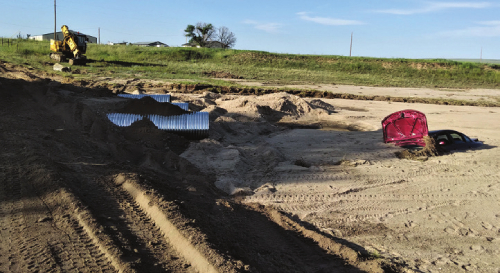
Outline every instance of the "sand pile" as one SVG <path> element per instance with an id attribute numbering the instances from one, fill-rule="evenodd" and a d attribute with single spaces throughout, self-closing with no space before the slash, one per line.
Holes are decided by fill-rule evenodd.
<path id="1" fill-rule="evenodd" d="M 210 113 L 211 122 L 210 138 L 197 143 L 192 143 L 187 151 L 180 155 L 207 173 L 215 174 L 217 178 L 216 186 L 229 194 L 252 194 L 255 189 L 268 182 L 265 177 L 274 171 L 275 167 L 285 160 L 283 155 L 275 148 L 267 147 L 265 142 L 258 136 L 269 135 L 286 130 L 292 124 L 303 122 L 307 120 L 318 120 L 318 116 L 328 117 L 334 107 L 326 103 L 317 103 L 313 106 L 303 99 L 299 97 L 285 93 L 279 93 L 260 96 L 243 96 L 221 95 L 207 92 L 198 98 L 189 102 L 201 107 L 206 106 L 202 110 Z M 287 126 L 282 126 L 285 122 Z"/>
<path id="2" fill-rule="evenodd" d="M 133 114 L 148 115 L 152 114 L 164 116 L 183 115 L 181 114 L 189 113 L 178 106 L 168 103 L 161 103 L 150 97 L 144 97 L 141 99 L 129 99 L 125 104 L 125 105 L 115 111 L 119 113 L 128 113 Z"/>
<path id="3" fill-rule="evenodd" d="M 232 97 L 226 96 L 217 100 L 217 106 L 225 109 L 232 113 L 237 113 L 255 118 L 262 118 L 271 122 L 277 122 L 285 120 L 296 120 L 307 115 L 313 115 L 324 114 L 328 115 L 329 112 L 321 107 L 313 107 L 306 101 L 300 97 L 284 93 L 274 93 L 276 94 L 262 95 L 264 96 Z"/>

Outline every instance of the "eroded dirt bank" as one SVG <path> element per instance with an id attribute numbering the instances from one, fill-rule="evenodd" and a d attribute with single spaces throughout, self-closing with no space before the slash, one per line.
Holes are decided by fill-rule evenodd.
<path id="1" fill-rule="evenodd" d="M 125 128 L 116 127 L 105 117 L 108 112 L 130 111 L 127 100 L 118 98 L 108 89 L 61 83 L 58 79 L 46 78 L 26 69 L 0 64 L 0 140 L 2 144 L 0 152 L 0 272 L 53 272 L 70 271 L 115 272 L 377 272 L 402 270 L 404 259 L 387 260 L 376 257 L 362 246 L 336 236 L 322 232 L 290 214 L 264 205 L 243 203 L 216 187 L 221 180 L 217 173 L 199 167 L 185 155 L 193 145 L 206 145 L 158 130 L 149 121 L 139 122 Z M 288 123 L 303 125 L 295 119 L 287 120 L 281 111 L 273 110 L 276 105 L 262 105 L 243 103 L 262 112 L 266 119 L 254 125 L 254 117 L 247 117 L 250 125 L 261 129 L 259 135 L 266 137 L 294 126 Z M 214 107 L 211 111 L 214 124 L 213 138 L 204 142 L 222 143 L 227 133 L 234 132 L 230 139 L 240 138 L 239 126 L 244 126 L 244 114 L 227 117 L 220 108 Z M 209 102 L 218 98 L 206 93 L 204 98 L 192 97 L 194 107 L 206 108 L 198 100 Z M 297 114 L 297 105 L 286 105 L 292 98 L 286 98 L 280 109 Z M 320 108 L 318 115 L 328 115 L 328 109 Z M 156 108 L 156 102 L 150 102 L 146 111 Z M 229 181 L 227 187 L 236 189 L 238 185 Z M 263 147 L 261 152 L 266 155 L 270 149 Z"/>

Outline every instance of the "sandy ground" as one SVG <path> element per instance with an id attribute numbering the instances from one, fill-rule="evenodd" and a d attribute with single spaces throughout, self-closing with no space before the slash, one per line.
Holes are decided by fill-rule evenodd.
<path id="1" fill-rule="evenodd" d="M 90 82 L 65 83 L 63 78 L 45 76 L 30 70 L 0 62 L 0 234 L 0 272 L 354 272 L 500 272 L 500 172 L 498 155 L 500 111 L 496 108 L 411 104 L 393 102 L 303 99 L 283 93 L 260 96 L 221 95 L 207 92 L 195 94 L 172 93 L 173 100 L 190 102 L 191 110 L 210 112 L 210 137 L 203 140 L 191 140 L 160 130 L 146 120 L 120 129 L 107 120 L 106 113 L 114 112 L 151 114 L 160 111 L 165 115 L 175 115 L 179 110 L 149 100 L 133 104 Z M 394 153 L 400 149 L 383 143 L 380 122 L 388 114 L 403 109 L 414 109 L 426 113 L 430 129 L 454 129 L 486 142 L 482 149 L 451 153 L 421 161 L 398 159 Z M 334 86 L 337 92 L 401 96 L 401 92 L 411 92 L 416 96 L 440 96 L 452 91 Z M 497 90 L 453 90 L 462 99 L 491 99 L 497 97 Z"/>
<path id="2" fill-rule="evenodd" d="M 284 87 L 311 90 L 326 91 L 336 93 L 344 93 L 357 95 L 376 96 L 409 97 L 443 99 L 467 100 L 474 101 L 487 101 L 496 102 L 500 99 L 500 95 L 496 89 L 467 89 L 437 88 L 433 89 L 427 88 L 397 88 L 356 86 L 329 84 L 313 85 L 275 85 L 271 83 L 249 81 L 242 79 L 221 79 L 224 80 L 229 81 L 248 86 L 253 86 L 265 88 L 270 88 L 275 87 L 282 88 Z"/>
<path id="3" fill-rule="evenodd" d="M 240 125 L 237 138 L 223 136 L 218 144 L 210 140 L 193 145 L 182 155 L 204 170 L 216 173 L 218 178 L 216 185 L 230 194 L 244 191 L 247 195 L 245 202 L 270 205 L 314 226 L 327 233 L 351 241 L 382 257 L 401 257 L 414 270 L 425 272 L 458 272 L 462 271 L 485 272 L 497 272 L 500 268 L 500 242 L 499 163 L 497 147 L 500 143 L 498 119 L 500 114 L 497 108 L 467 107 L 341 100 L 322 100 L 333 107 L 334 111 L 327 113 L 303 110 L 303 114 L 296 115 L 296 123 L 323 124 L 324 129 L 294 129 L 262 136 L 258 128 Z M 398 148 L 382 143 L 381 120 L 389 114 L 403 109 L 414 109 L 426 113 L 430 130 L 453 129 L 484 141 L 486 145 L 482 149 L 450 153 L 442 156 L 430 158 L 426 162 L 397 159 L 394 154 Z M 231 112 L 254 118 L 247 106 L 249 102 L 264 105 L 281 100 L 279 95 L 269 95 L 259 98 L 223 97 L 215 101 L 217 105 Z M 394 96 L 404 91 L 385 88 L 376 88 L 377 94 Z M 495 90 L 487 90 L 488 97 L 496 95 Z M 344 90 L 340 86 L 338 92 L 348 92 L 355 87 Z M 371 88 L 362 94 L 374 94 Z M 299 100 L 292 105 L 302 105 Z M 419 92 L 431 91 L 413 89 Z"/>

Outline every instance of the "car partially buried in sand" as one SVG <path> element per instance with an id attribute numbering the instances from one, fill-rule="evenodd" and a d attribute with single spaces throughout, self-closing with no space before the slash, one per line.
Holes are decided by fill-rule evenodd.
<path id="1" fill-rule="evenodd" d="M 471 138 L 464 134 L 460 132 L 452 130 L 436 130 L 429 132 L 429 136 L 435 140 L 436 144 L 446 150 L 462 150 L 478 148 L 484 144 L 476 138 Z"/>
<path id="2" fill-rule="evenodd" d="M 384 118 L 382 122 L 383 135 L 385 143 L 392 143 L 403 148 L 414 150 L 419 150 L 426 146 L 424 139 L 425 135 L 434 138 L 436 146 L 446 151 L 457 150 L 465 150 L 480 147 L 483 143 L 476 138 L 471 138 L 460 132 L 452 130 L 442 130 L 428 131 L 427 119 L 424 113 L 414 110 L 409 109 L 393 113 Z"/>

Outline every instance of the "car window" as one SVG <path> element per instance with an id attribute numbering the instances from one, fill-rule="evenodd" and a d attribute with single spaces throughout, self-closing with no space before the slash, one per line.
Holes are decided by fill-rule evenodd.
<path id="1" fill-rule="evenodd" d="M 463 142 L 464 140 L 461 135 L 460 135 L 456 133 L 451 133 L 450 135 L 453 139 L 453 141 L 461 141 Z"/>
<path id="2" fill-rule="evenodd" d="M 440 134 L 435 137 L 436 143 L 438 143 L 440 145 L 446 145 L 450 143 L 450 141 L 447 135 L 445 134 Z"/>

